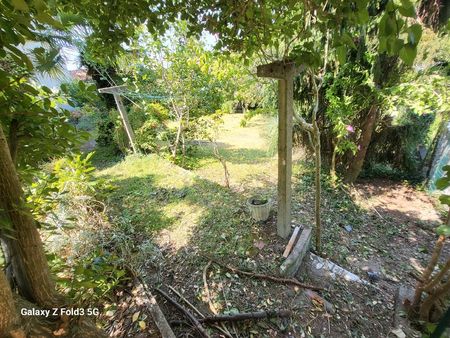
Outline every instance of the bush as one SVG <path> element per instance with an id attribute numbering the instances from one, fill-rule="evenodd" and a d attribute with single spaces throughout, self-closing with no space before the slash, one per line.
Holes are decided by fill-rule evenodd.
<path id="1" fill-rule="evenodd" d="M 96 136 L 98 135 L 98 127 L 100 120 L 101 113 L 100 109 L 95 106 L 90 104 L 85 104 L 79 111 L 79 117 L 76 126 L 78 130 L 87 131 Z"/>
<path id="2" fill-rule="evenodd" d="M 88 256 L 76 261 L 74 265 L 70 266 L 66 265 L 60 257 L 54 254 L 48 256 L 52 270 L 56 273 L 57 277 L 56 281 L 59 288 L 78 304 L 83 305 L 101 305 L 103 299 L 110 294 L 113 289 L 127 280 L 126 274 L 125 270 L 121 268 L 121 263 L 118 257 L 102 250 L 98 249 Z"/>
<path id="3" fill-rule="evenodd" d="M 169 118 L 169 112 L 167 108 L 158 103 L 148 103 L 150 104 L 140 106 L 134 105 L 130 106 L 128 110 L 128 117 L 132 128 L 136 137 L 136 145 L 142 150 L 148 152 L 158 152 L 165 147 L 169 137 L 167 128 L 165 123 Z M 111 110 L 110 114 L 110 118 L 114 126 L 113 131 L 112 140 L 121 152 L 125 154 L 129 146 L 129 140 L 124 128 L 122 120 L 119 114 L 116 110 Z"/>
<path id="4" fill-rule="evenodd" d="M 136 143 L 139 148 L 147 152 L 160 152 L 165 146 L 167 142 L 164 142 L 164 138 L 166 138 L 167 134 L 167 129 L 164 124 L 159 121 L 155 119 L 150 119 L 145 122 L 136 132 Z"/>
<path id="5" fill-rule="evenodd" d="M 116 124 L 115 121 L 115 116 L 117 120 L 118 114 L 116 110 L 113 110 L 109 112 L 104 112 L 100 113 L 98 120 L 97 127 L 97 135 L 96 142 L 101 146 L 109 146 L 115 143 L 115 136 L 114 138 Z"/>

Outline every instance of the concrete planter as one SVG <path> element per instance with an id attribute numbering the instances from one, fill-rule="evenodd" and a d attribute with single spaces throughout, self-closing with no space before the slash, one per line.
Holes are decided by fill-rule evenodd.
<path id="1" fill-rule="evenodd" d="M 271 205 L 271 200 L 269 199 L 263 199 L 251 198 L 247 201 L 247 205 L 250 211 L 252 218 L 256 221 L 265 221 L 268 219 L 270 211 Z"/>

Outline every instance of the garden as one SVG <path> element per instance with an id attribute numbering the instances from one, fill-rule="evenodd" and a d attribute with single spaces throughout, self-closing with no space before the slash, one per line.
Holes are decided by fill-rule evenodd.
<path id="1" fill-rule="evenodd" d="M 2 0 L 0 22 L 0 337 L 398 337 L 445 337 L 450 331 L 450 119 L 450 60 L 449 11 L 447 1 L 239 1 L 70 1 Z"/>

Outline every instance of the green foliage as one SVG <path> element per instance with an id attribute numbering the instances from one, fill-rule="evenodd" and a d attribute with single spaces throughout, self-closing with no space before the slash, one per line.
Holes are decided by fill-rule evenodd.
<path id="1" fill-rule="evenodd" d="M 79 117 L 75 117 L 76 128 L 79 130 L 89 132 L 94 138 L 98 138 L 98 127 L 101 121 L 101 114 L 102 116 L 101 110 L 97 108 L 97 106 L 89 104 L 86 104 L 78 110 Z M 74 113 L 71 117 L 73 118 Z"/>
<path id="2" fill-rule="evenodd" d="M 0 108 L 2 112 L 0 122 L 6 134 L 10 134 L 9 144 L 17 144 L 17 161 L 19 168 L 23 171 L 30 167 L 35 168 L 53 156 L 58 156 L 76 149 L 88 136 L 78 131 L 70 123 L 70 113 L 66 110 L 57 107 L 58 105 L 67 102 L 64 91 L 53 93 L 48 87 L 39 87 L 32 85 L 24 75 L 12 73 L 6 77 L 7 84 L 0 93 Z"/>
<path id="3" fill-rule="evenodd" d="M 245 127 L 250 120 L 254 117 L 258 115 L 263 115 L 261 114 L 270 115 L 274 115 L 274 110 L 271 110 L 263 108 L 258 108 L 254 109 L 247 109 L 244 114 L 243 118 L 241 119 L 240 124 L 241 127 Z"/>
<path id="4" fill-rule="evenodd" d="M 443 177 L 439 178 L 436 182 L 436 187 L 441 190 L 442 190 L 446 189 L 450 187 L 450 165 L 447 165 L 442 168 L 445 173 Z M 438 233 L 446 236 L 450 236 L 450 224 L 443 224 L 436 229 Z M 446 194 L 442 194 L 439 198 L 440 202 L 445 205 L 450 209 L 450 195 Z"/>
<path id="5" fill-rule="evenodd" d="M 83 81 L 73 81 L 61 84 L 61 88 L 70 98 L 72 105 L 76 107 L 82 107 L 89 104 L 100 108 L 104 106 L 103 102 L 98 94 L 95 84 L 91 83 L 86 83 Z"/>
<path id="6" fill-rule="evenodd" d="M 386 52 L 389 56 L 398 55 L 405 64 L 411 66 L 413 63 L 417 53 L 417 47 L 422 35 L 422 28 L 420 24 L 413 24 L 408 26 L 408 21 L 402 17 L 415 17 L 415 12 L 414 5 L 408 0 L 397 1 L 389 0 L 386 5 L 386 9 L 380 20 L 378 32 L 379 44 L 379 53 Z"/>
<path id="7" fill-rule="evenodd" d="M 108 112 L 102 112 L 99 114 L 97 127 L 98 129 L 98 133 L 96 141 L 99 146 L 107 147 L 116 144 L 115 139 L 115 134 L 114 132 L 117 125 L 118 124 L 122 122 L 118 121 L 119 115 L 116 109 Z M 120 124 L 120 128 L 122 128 L 121 124 Z"/>
<path id="8" fill-rule="evenodd" d="M 168 147 L 167 136 L 168 131 L 166 126 L 162 123 L 156 119 L 150 119 L 145 121 L 141 127 L 136 131 L 136 144 L 143 150 L 147 152 L 154 152 L 159 153 L 163 149 Z"/>
<path id="9" fill-rule="evenodd" d="M 332 127 L 335 150 L 338 154 L 343 154 L 347 151 L 356 152 L 357 148 L 355 141 L 356 138 L 354 134 L 358 135 L 359 131 L 357 127 L 360 116 L 360 112 L 366 110 L 377 98 L 377 92 L 374 86 L 372 76 L 369 71 L 365 69 L 356 63 L 349 63 L 340 67 L 339 71 L 333 79 L 332 84 L 327 88 L 325 96 L 328 102 L 326 115 Z"/>
<path id="10" fill-rule="evenodd" d="M 365 168 L 367 173 L 375 174 L 378 170 L 373 167 L 379 164 L 390 169 L 392 173 L 396 172 L 393 178 L 409 179 L 417 182 L 423 179 L 422 169 L 425 159 L 420 156 L 418 149 L 420 148 L 429 151 L 431 142 L 429 139 L 430 129 L 433 125 L 435 119 L 434 114 L 418 115 L 415 111 L 409 110 L 401 110 L 400 112 L 394 113 L 388 111 L 373 136 L 367 155 Z"/>
<path id="11" fill-rule="evenodd" d="M 30 209 L 37 219 L 48 228 L 52 228 L 63 225 L 67 226 L 77 222 L 72 216 L 83 209 L 92 206 L 96 208 L 99 206 L 97 199 L 102 197 L 104 193 L 111 190 L 113 187 L 103 180 L 96 179 L 93 173 L 95 169 L 91 163 L 91 159 L 94 153 L 91 153 L 86 156 L 78 155 L 59 159 L 50 164 L 36 176 L 31 184 L 26 187 L 26 200 Z M 64 219 L 59 218 L 57 214 L 59 209 L 63 204 L 66 208 L 64 215 Z"/>
<path id="12" fill-rule="evenodd" d="M 104 301 L 105 297 L 109 297 L 112 290 L 119 285 L 127 281 L 126 272 L 121 267 L 121 260 L 117 256 L 106 251 L 97 249 L 88 256 L 84 257 L 73 265 L 69 266 L 58 256 L 54 254 L 50 255 L 49 259 L 52 271 L 57 275 L 57 286 L 77 304 L 82 305 L 101 305 Z"/>

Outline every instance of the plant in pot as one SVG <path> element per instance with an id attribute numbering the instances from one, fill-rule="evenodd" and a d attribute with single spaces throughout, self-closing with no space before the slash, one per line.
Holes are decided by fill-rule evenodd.
<path id="1" fill-rule="evenodd" d="M 248 198 L 247 205 L 250 211 L 252 218 L 256 221 L 265 221 L 268 219 L 270 211 L 271 205 L 271 199 L 262 197 L 263 196 L 259 196 L 257 197 L 253 197 L 249 199 Z"/>

